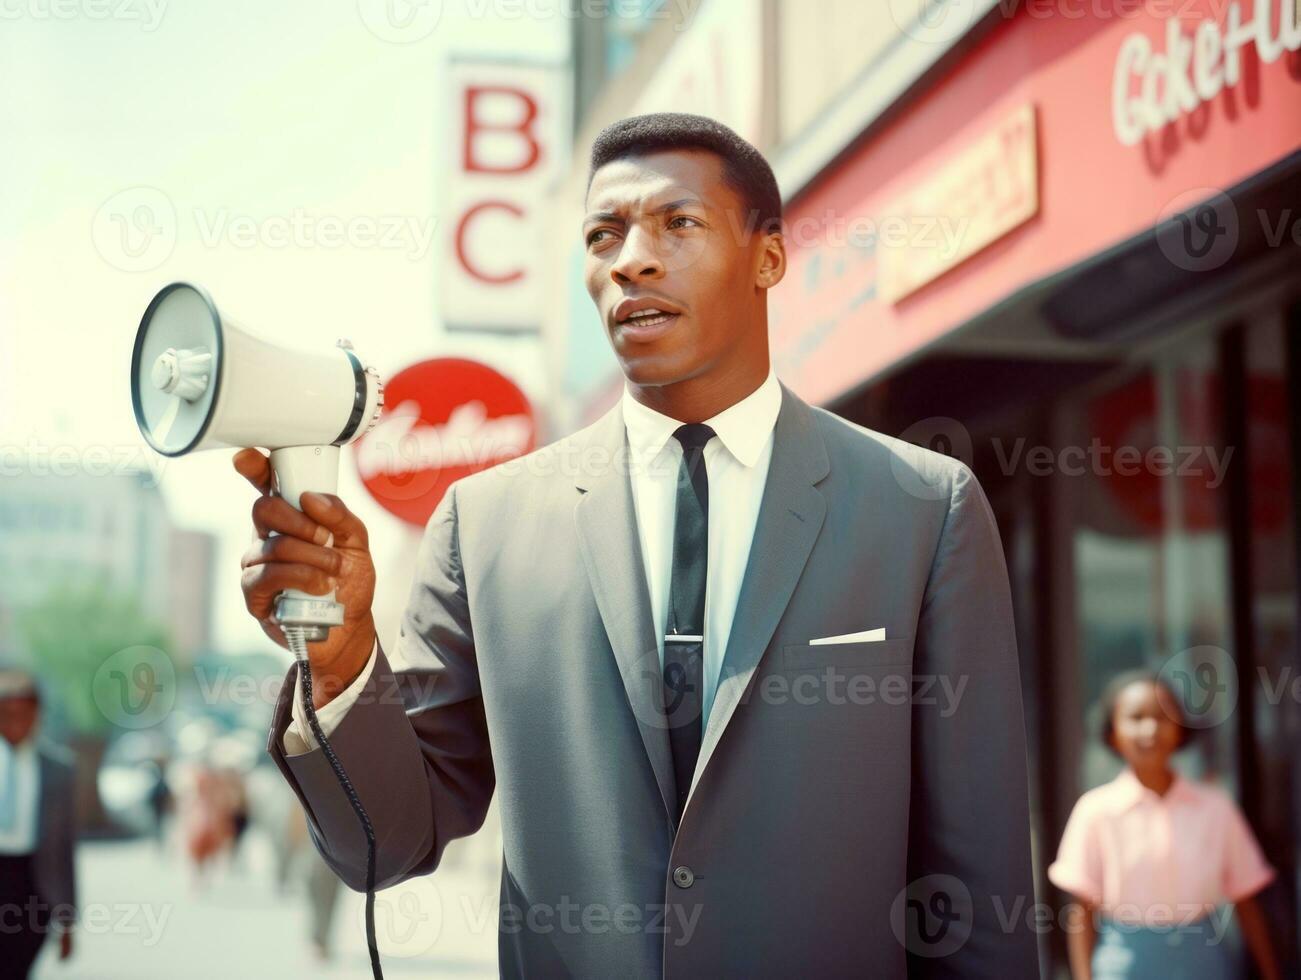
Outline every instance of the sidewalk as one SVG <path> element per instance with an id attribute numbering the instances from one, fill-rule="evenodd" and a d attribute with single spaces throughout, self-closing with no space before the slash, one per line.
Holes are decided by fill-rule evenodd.
<path id="1" fill-rule="evenodd" d="M 38 980 L 140 980 L 144 978 L 293 978 L 309 974 L 348 980 L 370 977 L 363 922 L 364 896 L 345 889 L 341 891 L 333 920 L 336 947 L 332 961 L 318 961 L 308 941 L 308 912 L 301 875 L 295 876 L 283 894 L 277 893 L 273 873 L 274 857 L 270 840 L 251 828 L 236 867 L 219 864 L 203 892 L 193 889 L 188 866 L 173 847 L 163 853 L 148 841 L 82 844 L 78 852 L 78 878 L 83 919 L 75 936 L 74 956 L 64 965 L 57 960 L 57 943 L 47 942 L 33 975 Z M 481 858 L 481 849 L 454 856 L 435 874 L 376 894 L 376 930 L 386 976 L 496 978 L 496 927 L 498 879 Z"/>

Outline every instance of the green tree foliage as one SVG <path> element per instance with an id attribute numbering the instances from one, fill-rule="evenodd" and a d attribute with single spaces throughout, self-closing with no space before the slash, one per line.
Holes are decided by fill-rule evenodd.
<path id="1" fill-rule="evenodd" d="M 17 612 L 15 625 L 31 656 L 52 711 L 69 731 L 87 735 L 107 735 L 118 726 L 103 707 L 119 696 L 120 672 L 105 668 L 111 657 L 121 659 L 122 651 L 138 647 L 150 647 L 162 652 L 171 649 L 167 627 L 144 612 L 136 596 L 113 589 L 105 580 L 91 580 L 54 588 L 36 603 Z"/>

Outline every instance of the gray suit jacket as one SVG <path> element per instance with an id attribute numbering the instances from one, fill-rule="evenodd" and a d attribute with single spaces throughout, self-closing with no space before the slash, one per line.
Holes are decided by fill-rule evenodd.
<path id="1" fill-rule="evenodd" d="M 69 925 L 76 920 L 75 853 L 76 840 L 75 797 L 75 770 L 71 755 L 60 748 L 42 743 L 38 748 L 40 780 L 38 811 L 37 846 L 34 855 L 34 873 L 36 888 L 42 900 L 50 906 L 51 922 Z"/>
<path id="2" fill-rule="evenodd" d="M 480 827 L 494 787 L 499 791 L 504 842 L 499 929 L 500 968 L 503 976 L 656 977 L 1037 977 L 1023 719 L 1009 586 L 996 524 L 982 490 L 965 464 L 863 428 L 806 403 L 783 385 L 770 468 L 719 686 L 681 825 L 673 819 L 675 791 L 657 652 L 630 488 L 625 430 L 619 405 L 578 434 L 454 483 L 427 524 L 396 649 L 380 652 L 373 675 L 331 739 L 376 828 L 380 887 L 435 870 L 447 843 Z M 275 711 L 267 748 L 304 805 L 317 849 L 352 889 L 364 887 L 365 838 L 320 749 L 286 758 L 280 738 L 290 720 L 291 670 Z M 884 642 L 811 645 L 809 639 L 882 627 Z"/>

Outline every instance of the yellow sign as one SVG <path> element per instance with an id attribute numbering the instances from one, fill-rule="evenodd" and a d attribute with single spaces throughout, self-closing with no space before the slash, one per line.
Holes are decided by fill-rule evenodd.
<path id="1" fill-rule="evenodd" d="M 1034 106 L 1027 103 L 1004 116 L 976 139 L 955 152 L 933 172 L 884 210 L 896 232 L 879 240 L 880 294 L 886 302 L 898 302 L 1025 222 L 1039 210 L 1036 120 Z"/>

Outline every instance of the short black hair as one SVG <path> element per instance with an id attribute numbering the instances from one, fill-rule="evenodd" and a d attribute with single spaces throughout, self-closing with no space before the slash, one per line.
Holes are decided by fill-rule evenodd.
<path id="1" fill-rule="evenodd" d="M 597 170 L 615 160 L 672 150 L 703 149 L 717 154 L 722 159 L 722 180 L 740 196 L 748 214 L 755 216 L 752 226 L 760 235 L 782 231 L 782 200 L 775 176 L 768 162 L 756 148 L 727 126 L 709 117 L 689 113 L 659 112 L 625 118 L 606 126 L 593 141 L 587 183 L 588 192 Z"/>
<path id="2" fill-rule="evenodd" d="M 1180 716 L 1173 719 L 1179 731 L 1179 739 L 1175 750 L 1185 747 L 1197 732 L 1186 723 L 1186 710 L 1178 694 L 1158 670 L 1151 668 L 1138 668 L 1119 673 L 1111 678 L 1099 698 L 1098 709 L 1100 716 L 1098 720 L 1098 734 L 1103 744 L 1113 755 L 1121 756 L 1112 741 L 1115 732 L 1114 715 L 1117 702 L 1122 691 L 1136 683 L 1149 683 L 1164 690 L 1178 710 Z"/>

